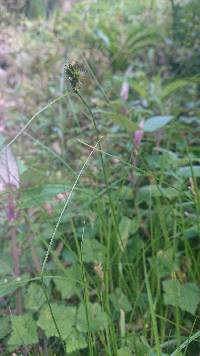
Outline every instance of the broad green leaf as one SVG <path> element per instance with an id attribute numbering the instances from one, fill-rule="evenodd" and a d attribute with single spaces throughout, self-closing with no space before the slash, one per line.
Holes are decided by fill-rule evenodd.
<path id="1" fill-rule="evenodd" d="M 179 159 L 177 154 L 172 151 L 162 148 L 156 148 L 156 152 L 158 152 L 162 153 L 161 157 L 157 155 L 153 157 L 157 160 L 159 165 L 163 163 L 165 167 L 170 165 L 177 166 L 178 161 Z M 160 157 L 160 161 L 159 159 Z"/>
<path id="2" fill-rule="evenodd" d="M 139 219 L 136 218 L 132 219 L 129 218 L 125 216 L 123 216 L 120 221 L 119 226 L 120 237 L 121 237 L 120 245 L 122 249 L 123 250 L 126 246 L 128 239 L 129 235 L 136 233 L 139 227 Z"/>
<path id="3" fill-rule="evenodd" d="M 1 253 L 0 258 L 0 275 L 2 276 L 7 275 L 12 273 L 12 264 L 11 257 L 8 255 L 4 255 L 6 254 Z"/>
<path id="4" fill-rule="evenodd" d="M 188 312 L 194 315 L 196 311 L 198 305 L 200 301 L 200 290 L 198 286 L 196 284 L 192 283 L 180 284 L 180 282 L 176 280 L 168 280 L 163 282 L 164 294 L 164 300 L 165 304 L 167 304 L 180 307 L 180 309 Z"/>
<path id="5" fill-rule="evenodd" d="M 124 294 L 120 288 L 116 288 L 115 292 L 110 295 L 110 298 L 113 305 L 116 310 L 119 311 L 122 309 L 123 310 L 126 312 L 127 312 L 131 311 L 132 307 L 132 306 L 125 294 Z"/>
<path id="6" fill-rule="evenodd" d="M 9 279 L 7 278 L 3 278 L 5 279 L 1 279 L 0 286 L 0 297 L 3 297 L 14 292 L 19 287 L 19 283 L 18 283 L 15 278 L 15 280 L 9 278 Z"/>
<path id="7" fill-rule="evenodd" d="M 185 229 L 184 234 L 186 238 L 190 239 L 198 237 L 200 235 L 199 226 L 197 225 L 195 225 L 187 229 Z"/>
<path id="8" fill-rule="evenodd" d="M 144 186 L 138 190 L 137 196 L 136 198 L 138 202 L 146 201 L 149 202 L 149 200 L 152 196 L 152 198 L 161 197 L 169 199 L 173 199 L 177 197 L 179 192 L 175 189 L 170 187 L 168 188 L 163 188 L 162 186 L 154 185 L 150 185 L 148 186 Z"/>
<path id="9" fill-rule="evenodd" d="M 69 336 L 66 339 L 66 349 L 67 353 L 71 353 L 77 350 L 83 349 L 87 347 L 87 342 L 85 336 L 74 328 L 72 328 L 72 329 Z"/>
<path id="10" fill-rule="evenodd" d="M 127 347 L 123 347 L 117 350 L 117 356 L 132 356 L 132 354 L 131 350 Z"/>
<path id="11" fill-rule="evenodd" d="M 102 262 L 104 258 L 104 254 L 105 248 L 102 244 L 95 239 L 89 239 L 85 238 L 87 239 L 83 239 L 82 249 L 83 261 L 88 263 L 93 262 Z"/>
<path id="12" fill-rule="evenodd" d="M 88 327 L 88 325 L 91 332 L 102 330 L 106 327 L 108 323 L 108 319 L 107 314 L 103 311 L 102 310 L 101 306 L 97 303 L 90 303 L 90 301 L 87 305 L 87 311 L 88 315 L 86 317 L 86 307 L 84 303 L 81 303 L 78 308 L 77 321 L 77 329 L 82 332 L 88 332 Z M 88 323 L 89 320 L 89 326 Z"/>
<path id="13" fill-rule="evenodd" d="M 145 311 L 148 305 L 148 298 L 147 293 L 143 292 L 144 293 L 139 293 L 136 299 L 135 304 L 140 307 L 140 309 Z"/>
<path id="14" fill-rule="evenodd" d="M 168 276 L 172 273 L 178 270 L 178 260 L 176 256 L 174 258 L 174 252 L 171 248 L 167 250 L 162 250 L 158 251 L 156 256 L 151 258 L 150 261 L 152 268 L 156 276 L 157 274 L 160 278 Z"/>
<path id="15" fill-rule="evenodd" d="M 52 311 L 58 327 L 61 335 L 63 339 L 65 339 L 69 336 L 71 332 L 73 327 L 75 326 L 76 318 L 76 307 L 75 307 L 60 305 L 53 303 L 51 305 Z M 55 336 L 59 337 L 53 321 L 52 318 L 49 308 L 48 304 L 44 305 L 40 312 L 38 321 L 37 322 L 38 326 L 42 329 L 43 329 L 47 337 Z"/>
<path id="16" fill-rule="evenodd" d="M 16 316 L 11 316 L 12 328 L 12 332 L 11 337 L 10 337 L 8 342 L 9 346 L 17 347 L 23 345 L 28 345 L 35 344 L 38 342 L 37 329 L 37 325 L 31 314 L 27 313 L 27 314 Z"/>
<path id="17" fill-rule="evenodd" d="M 188 178 L 193 176 L 194 175 L 196 177 L 200 177 L 200 166 L 196 165 L 191 166 L 187 166 L 179 168 L 178 173 L 179 175 L 185 177 L 183 178 Z"/>
<path id="18" fill-rule="evenodd" d="M 121 238 L 119 242 L 122 252 L 124 250 L 127 244 L 128 238 L 131 231 L 131 228 L 132 220 L 125 216 L 123 216 L 119 224 L 119 227 L 120 235 Z"/>
<path id="19" fill-rule="evenodd" d="M 3 316 L 5 317 L 0 317 L 0 339 L 2 339 L 8 335 L 11 331 L 10 318 L 9 316 Z"/>
<path id="20" fill-rule="evenodd" d="M 144 132 L 150 132 L 150 133 L 162 128 L 163 127 L 170 122 L 173 118 L 173 116 L 157 116 L 150 118 L 145 121 L 144 126 Z"/>
<path id="21" fill-rule="evenodd" d="M 136 236 L 135 234 L 134 238 L 131 238 L 129 242 L 128 249 L 126 251 L 129 256 L 129 257 L 132 261 L 133 258 L 137 258 L 137 257 L 141 250 L 143 246 L 143 241 L 142 243 L 141 235 L 140 237 L 138 233 Z"/>
<path id="22" fill-rule="evenodd" d="M 105 111 L 101 113 L 103 114 L 102 115 L 110 119 L 122 127 L 127 131 L 130 132 L 134 132 L 137 128 L 137 124 L 133 122 L 126 116 L 118 113 L 113 112 L 109 112 Z"/>
<path id="23" fill-rule="evenodd" d="M 29 280 L 29 276 L 28 278 L 27 274 L 25 274 L 15 278 L 5 278 L 1 280 L 0 285 L 0 297 L 3 297 L 12 293 L 20 287 L 27 283 Z"/>
<path id="24" fill-rule="evenodd" d="M 66 269 L 65 274 L 63 277 L 64 278 L 55 278 L 53 279 L 56 286 L 57 290 L 59 290 L 62 296 L 62 299 L 68 299 L 72 297 L 74 295 L 80 295 L 80 282 L 78 285 L 78 283 L 80 280 L 80 274 L 78 274 L 78 270 L 73 267 L 70 267 Z"/>
<path id="25" fill-rule="evenodd" d="M 147 355 L 149 356 L 151 349 L 147 341 L 144 336 L 139 337 L 135 332 L 133 332 L 129 335 L 127 335 L 126 340 L 126 344 L 130 350 L 131 350 L 134 355 L 141 356 Z"/>
<path id="26" fill-rule="evenodd" d="M 37 310 L 43 305 L 46 300 L 42 287 L 36 283 L 31 283 L 28 287 L 27 295 L 26 295 L 25 299 L 25 303 L 26 309 Z"/>
<path id="27" fill-rule="evenodd" d="M 130 220 L 132 221 L 131 224 L 130 234 L 135 234 L 138 230 L 140 226 L 140 221 L 139 217 L 134 217 L 134 218 Z"/>
<path id="28" fill-rule="evenodd" d="M 20 207 L 22 208 L 26 208 L 35 207 L 39 206 L 45 202 L 50 200 L 55 196 L 60 193 L 62 193 L 66 192 L 66 186 L 62 184 L 48 184 L 43 186 L 35 188 L 29 189 L 22 193 L 20 200 Z"/>

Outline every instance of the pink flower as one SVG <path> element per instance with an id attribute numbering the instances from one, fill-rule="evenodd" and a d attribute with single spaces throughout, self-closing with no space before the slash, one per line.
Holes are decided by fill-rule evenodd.
<path id="1" fill-rule="evenodd" d="M 123 100 L 127 101 L 128 100 L 129 88 L 129 84 L 127 82 L 123 82 L 122 86 L 121 87 L 120 96 Z"/>
<path id="2" fill-rule="evenodd" d="M 144 134 L 144 129 L 143 131 L 144 125 L 144 120 L 143 120 L 139 123 L 139 127 L 138 130 L 135 131 L 134 136 L 134 144 L 137 149 L 140 147 L 142 138 Z"/>

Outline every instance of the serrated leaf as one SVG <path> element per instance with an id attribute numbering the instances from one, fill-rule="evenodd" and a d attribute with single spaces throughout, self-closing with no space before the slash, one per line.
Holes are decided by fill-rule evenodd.
<path id="1" fill-rule="evenodd" d="M 51 305 L 52 311 L 58 327 L 61 335 L 63 339 L 65 339 L 69 336 L 71 332 L 73 327 L 75 326 L 76 316 L 76 307 L 71 307 L 52 303 Z M 41 309 L 37 323 L 40 328 L 43 329 L 47 337 L 55 336 L 59 337 L 53 321 L 52 318 L 49 308 L 50 307 L 46 304 Z"/>
<path id="2" fill-rule="evenodd" d="M 110 298 L 113 305 L 116 310 L 119 311 L 122 309 L 123 310 L 126 312 L 128 312 L 132 310 L 132 306 L 125 294 L 124 294 L 120 288 L 116 288 L 115 292 L 110 295 Z"/>
<path id="3" fill-rule="evenodd" d="M 0 317 L 0 339 L 3 339 L 5 337 L 11 332 L 10 317 L 6 316 L 2 317 Z"/>
<path id="4" fill-rule="evenodd" d="M 75 267 L 71 267 L 66 269 L 65 274 L 63 277 L 64 278 L 55 278 L 53 279 L 56 286 L 57 290 L 59 290 L 62 296 L 62 299 L 68 299 L 72 297 L 74 295 L 80 295 L 80 284 L 78 284 L 79 280 L 80 280 L 77 269 L 73 268 Z"/>
<path id="5" fill-rule="evenodd" d="M 126 343 L 129 348 L 133 353 L 133 354 L 138 356 L 149 355 L 151 349 L 147 341 L 144 336 L 139 337 L 135 332 L 132 332 L 131 334 L 126 337 Z"/>
<path id="6" fill-rule="evenodd" d="M 170 122 L 173 118 L 173 116 L 157 116 L 150 118 L 145 121 L 144 126 L 144 132 L 151 132 L 149 133 L 156 131 L 160 129 Z"/>
<path id="7" fill-rule="evenodd" d="M 3 297 L 12 293 L 17 289 L 28 282 L 29 281 L 29 277 L 25 274 L 19 277 L 15 278 L 5 278 L 1 280 L 0 285 L 0 297 Z"/>
<path id="8" fill-rule="evenodd" d="M 86 315 L 86 308 L 84 304 L 85 303 L 81 303 L 78 308 L 77 319 L 77 329 L 82 332 L 88 332 L 88 330 L 92 332 L 102 330 L 106 327 L 108 323 L 108 319 L 107 314 L 103 311 L 102 310 L 101 306 L 97 303 L 90 303 L 90 301 L 87 305 L 87 309 L 88 317 Z M 89 329 L 88 326 L 88 320 L 89 322 Z"/>
<path id="9" fill-rule="evenodd" d="M 170 249 L 166 250 L 161 250 L 157 252 L 157 255 L 151 258 L 150 261 L 152 268 L 155 274 L 159 276 L 161 278 L 168 276 L 172 273 L 178 270 L 178 259 L 175 255 L 174 257 L 174 253 L 173 249 Z"/>
<path id="10" fill-rule="evenodd" d="M 70 335 L 67 337 L 66 342 L 66 349 L 67 353 L 71 353 L 77 350 L 83 349 L 87 347 L 87 342 L 84 335 L 78 331 L 74 328 L 71 331 Z"/>
<path id="11" fill-rule="evenodd" d="M 27 314 L 16 316 L 11 316 L 12 328 L 12 332 L 11 337 L 10 337 L 8 342 L 9 346 L 13 346 L 15 347 L 23 345 L 28 345 L 35 344 L 38 342 L 37 329 L 37 325 L 31 314 L 27 313 Z"/>
<path id="12" fill-rule="evenodd" d="M 25 305 L 26 309 L 37 310 L 44 304 L 46 300 L 42 287 L 40 286 L 36 283 L 31 283 L 28 287 L 27 295 L 26 296 L 25 301 Z"/>
<path id="13" fill-rule="evenodd" d="M 198 305 L 200 301 L 200 290 L 198 286 L 196 284 L 192 283 L 180 284 L 180 282 L 176 280 L 168 280 L 163 282 L 164 294 L 164 300 L 165 304 L 170 305 L 177 306 L 182 310 L 186 311 L 194 315 L 196 311 Z"/>
<path id="14" fill-rule="evenodd" d="M 95 239 L 94 238 L 92 239 L 85 239 L 83 240 L 82 249 L 83 261 L 88 263 L 93 262 L 102 262 L 104 258 L 104 254 L 105 248 L 102 244 Z"/>
<path id="15" fill-rule="evenodd" d="M 123 347 L 117 350 L 117 356 L 132 356 L 132 354 L 131 350 L 127 347 Z"/>

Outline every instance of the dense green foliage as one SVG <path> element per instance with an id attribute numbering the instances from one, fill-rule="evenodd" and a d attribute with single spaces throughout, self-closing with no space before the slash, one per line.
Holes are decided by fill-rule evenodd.
<path id="1" fill-rule="evenodd" d="M 62 8 L 63 2 L 26 1 L 21 12 L 12 6 L 1 5 L 0 75 L 2 79 L 0 102 L 0 172 L 1 216 L 0 233 L 1 242 L 0 261 L 0 354 L 5 355 L 104 355 L 124 356 L 183 355 L 199 355 L 200 256 L 199 251 L 200 225 L 200 198 L 199 117 L 200 109 L 199 92 L 200 78 L 198 74 L 200 53 L 199 32 L 199 1 L 160 1 L 91 1 L 71 2 L 70 9 Z"/>

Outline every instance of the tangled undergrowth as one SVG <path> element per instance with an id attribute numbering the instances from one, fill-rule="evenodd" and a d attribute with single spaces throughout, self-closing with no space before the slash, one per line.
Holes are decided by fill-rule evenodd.
<path id="1" fill-rule="evenodd" d="M 175 1 L 154 3 L 150 1 L 117 1 L 112 4 L 103 0 L 99 2 L 85 1 L 70 2 L 70 8 L 55 6 L 45 18 L 43 2 L 38 1 L 34 8 L 24 2 L 23 12 L 13 12 L 5 4 L 1 5 L 0 66 L 1 89 L 0 104 L 0 214 L 1 218 L 0 287 L 0 355 L 115 355 L 119 356 L 168 355 L 199 355 L 199 304 L 200 300 L 199 275 L 199 218 L 200 206 L 199 183 L 200 172 L 199 151 L 199 92 L 200 78 L 198 74 L 199 56 L 199 1 L 193 1 L 181 4 Z"/>

